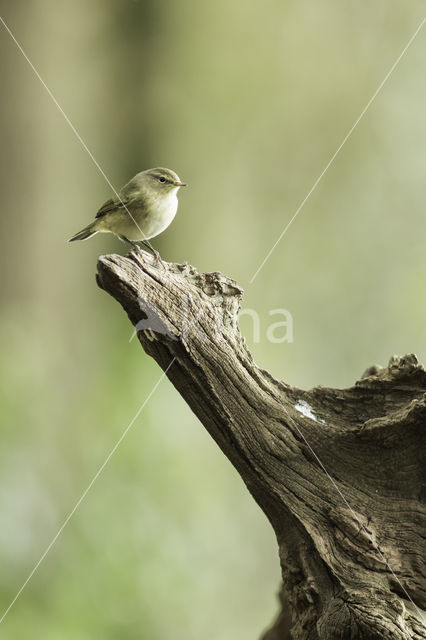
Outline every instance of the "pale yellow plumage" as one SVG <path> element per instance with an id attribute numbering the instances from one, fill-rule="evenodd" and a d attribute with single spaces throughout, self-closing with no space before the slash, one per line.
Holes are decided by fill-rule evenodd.
<path id="1" fill-rule="evenodd" d="M 119 192 L 119 198 L 111 198 L 100 208 L 93 222 L 71 238 L 70 241 L 87 239 L 99 232 L 111 232 L 123 240 L 133 244 L 139 241 L 143 242 L 160 234 L 169 226 L 177 212 L 178 204 L 177 194 L 180 187 L 186 186 L 174 171 L 164 168 L 156 168 L 140 172 L 125 185 Z"/>

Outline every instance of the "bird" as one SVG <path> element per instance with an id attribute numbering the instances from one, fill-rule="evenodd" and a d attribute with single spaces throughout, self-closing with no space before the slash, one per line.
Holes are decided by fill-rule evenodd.
<path id="1" fill-rule="evenodd" d="M 178 206 L 177 193 L 181 187 L 187 186 L 173 170 L 161 167 L 138 172 L 119 192 L 116 197 L 112 197 L 103 204 L 96 214 L 95 219 L 87 226 L 70 238 L 69 242 L 87 239 L 100 232 L 109 232 L 141 251 L 137 242 L 141 242 L 153 251 L 156 260 L 161 262 L 160 254 L 147 241 L 163 232 L 170 225 L 176 214 Z"/>

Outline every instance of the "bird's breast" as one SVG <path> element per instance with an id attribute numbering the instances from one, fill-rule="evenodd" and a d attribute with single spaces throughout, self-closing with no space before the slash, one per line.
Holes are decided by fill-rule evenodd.
<path id="1" fill-rule="evenodd" d="M 142 230 L 147 238 L 151 238 L 158 235 L 164 231 L 171 223 L 176 214 L 178 206 L 178 201 L 176 192 L 172 192 L 167 196 L 153 202 L 150 208 L 150 213 L 145 218 Z"/>
<path id="2" fill-rule="evenodd" d="M 128 204 L 126 211 L 118 210 L 112 212 L 103 218 L 101 218 L 103 229 L 110 231 L 118 235 L 122 235 L 133 241 L 138 241 L 155 237 L 163 231 L 169 226 L 176 214 L 178 206 L 177 193 L 177 189 L 163 198 L 156 197 L 140 199 L 136 198 Z"/>

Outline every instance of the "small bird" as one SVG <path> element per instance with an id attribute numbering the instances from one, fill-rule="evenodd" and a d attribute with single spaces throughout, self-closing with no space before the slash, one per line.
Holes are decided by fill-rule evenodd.
<path id="1" fill-rule="evenodd" d="M 69 239 L 69 242 L 86 239 L 100 232 L 111 232 L 124 241 L 129 243 L 140 251 L 140 247 L 135 242 L 140 241 L 151 249 L 154 253 L 156 260 L 161 262 L 160 254 L 146 241 L 162 233 L 171 223 L 176 214 L 178 206 L 177 194 L 180 187 L 186 186 L 175 172 L 166 168 L 154 168 L 137 173 L 119 192 L 119 197 L 110 198 L 98 211 L 93 222 Z"/>

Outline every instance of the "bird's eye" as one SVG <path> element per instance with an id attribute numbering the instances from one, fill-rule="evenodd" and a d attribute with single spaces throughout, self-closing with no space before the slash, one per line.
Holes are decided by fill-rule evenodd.
<path id="1" fill-rule="evenodd" d="M 161 183 L 165 183 L 166 181 L 166 180 L 162 175 L 160 178 L 159 176 L 159 180 Z"/>

